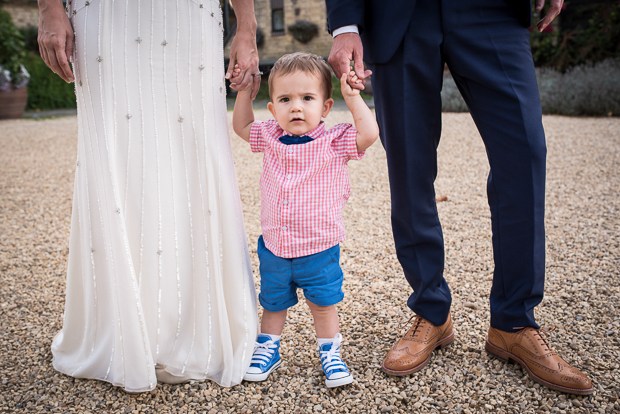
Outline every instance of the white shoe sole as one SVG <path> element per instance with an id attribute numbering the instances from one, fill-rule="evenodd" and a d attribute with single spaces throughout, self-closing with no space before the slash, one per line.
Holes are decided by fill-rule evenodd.
<path id="1" fill-rule="evenodd" d="M 243 379 L 247 381 L 256 382 L 258 382 L 266 380 L 272 372 L 278 368 L 281 364 L 283 359 L 279 359 L 269 370 L 263 373 L 257 374 L 251 373 L 247 373 L 245 374 Z"/>
<path id="2" fill-rule="evenodd" d="M 353 377 L 350 373 L 349 375 L 345 377 L 332 380 L 326 379 L 325 382 L 327 388 L 332 388 L 349 384 L 353 382 Z"/>

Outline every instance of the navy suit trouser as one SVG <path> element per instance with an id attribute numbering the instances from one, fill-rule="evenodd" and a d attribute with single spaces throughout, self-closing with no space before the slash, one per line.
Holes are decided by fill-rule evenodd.
<path id="1" fill-rule="evenodd" d="M 491 212 L 494 271 L 490 300 L 491 326 L 506 331 L 528 326 L 537 327 L 532 310 L 543 298 L 545 257 L 544 208 L 546 148 L 539 95 L 529 43 L 529 31 L 520 24 L 510 5 L 502 0 L 417 0 L 413 17 L 403 41 L 395 55 L 385 64 L 370 64 L 378 123 L 387 156 L 392 202 L 392 223 L 397 255 L 413 291 L 407 303 L 412 310 L 436 325 L 442 325 L 448 317 L 452 296 L 444 276 L 444 244 L 435 199 L 434 183 L 437 173 L 437 149 L 441 133 L 441 96 L 444 62 L 448 65 L 484 142 L 490 166 L 487 187 L 488 200 Z"/>

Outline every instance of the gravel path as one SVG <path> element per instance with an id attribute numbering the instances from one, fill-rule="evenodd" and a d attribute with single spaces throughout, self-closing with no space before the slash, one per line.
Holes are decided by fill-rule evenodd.
<path id="1" fill-rule="evenodd" d="M 179 385 L 159 385 L 152 393 L 128 394 L 103 382 L 70 378 L 52 369 L 50 345 L 62 322 L 77 129 L 76 117 L 41 120 L 0 121 L 0 412 L 241 412 L 327 413 L 336 412 L 382 413 L 395 412 L 620 412 L 620 194 L 620 119 L 544 117 L 548 138 L 547 218 L 547 280 L 545 301 L 537 308 L 537 317 L 542 326 L 558 325 L 550 337 L 555 349 L 568 361 L 590 375 L 598 391 L 591 397 L 574 397 L 552 391 L 533 383 L 519 367 L 489 358 L 483 349 L 489 320 L 488 301 L 493 266 L 492 261 L 489 212 L 485 192 L 488 167 L 482 142 L 468 114 L 444 114 L 444 132 L 439 150 L 440 168 L 436 193 L 448 197 L 438 205 L 446 241 L 446 276 L 452 290 L 456 340 L 452 346 L 436 353 L 426 369 L 405 378 L 388 377 L 379 370 L 381 360 L 411 314 L 405 304 L 410 290 L 396 261 L 390 226 L 390 208 L 384 150 L 377 142 L 362 161 L 349 163 L 353 193 L 344 213 L 349 238 L 341 245 L 345 298 L 339 307 L 345 344 L 342 352 L 357 382 L 336 391 L 326 390 L 316 352 L 309 310 L 302 302 L 291 309 L 283 337 L 283 365 L 268 381 L 223 389 L 210 382 Z M 255 277 L 258 282 L 256 242 L 260 232 L 259 178 L 262 156 L 251 153 L 248 144 L 233 136 L 233 144 Z M 329 116 L 328 125 L 351 120 L 349 112 L 335 111 Z M 258 111 L 257 119 L 267 119 L 268 111 Z"/>

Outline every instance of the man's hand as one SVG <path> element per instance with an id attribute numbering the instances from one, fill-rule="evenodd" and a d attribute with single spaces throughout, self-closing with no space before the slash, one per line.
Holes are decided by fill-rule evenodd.
<path id="1" fill-rule="evenodd" d="M 341 92 L 343 97 L 347 102 L 347 99 L 355 97 L 360 95 L 360 89 L 352 87 L 351 85 L 360 85 L 363 81 L 357 77 L 355 73 L 352 68 L 350 68 L 348 73 L 343 73 L 340 78 L 341 86 Z"/>
<path id="2" fill-rule="evenodd" d="M 361 82 L 351 83 L 351 76 L 347 79 L 352 88 L 360 89 L 364 89 L 365 78 L 371 75 L 371 71 L 364 71 L 363 58 L 363 48 L 360 36 L 356 33 L 344 33 L 335 37 L 328 61 L 338 79 L 342 78 L 342 73 L 347 74 L 350 69 L 350 62 L 354 60 L 354 68 L 355 74 Z"/>
<path id="3" fill-rule="evenodd" d="M 551 6 L 547 13 L 537 24 L 537 31 L 541 32 L 558 16 L 561 11 L 563 4 L 563 0 L 551 0 L 550 2 Z M 542 10 L 545 4 L 545 0 L 536 0 L 535 9 L 538 13 Z"/>
<path id="4" fill-rule="evenodd" d="M 39 1 L 40 8 L 38 38 L 39 48 L 41 57 L 50 69 L 68 83 L 75 81 L 69 62 L 73 61 L 74 36 L 72 27 L 60 1 Z"/>

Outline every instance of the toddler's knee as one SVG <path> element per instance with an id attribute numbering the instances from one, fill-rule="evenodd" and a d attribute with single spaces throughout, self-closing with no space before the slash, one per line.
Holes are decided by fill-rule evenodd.
<path id="1" fill-rule="evenodd" d="M 306 299 L 306 303 L 307 303 L 313 315 L 315 315 L 319 314 L 319 315 L 331 313 L 335 305 L 325 306 L 316 305 L 307 299 Z"/>

